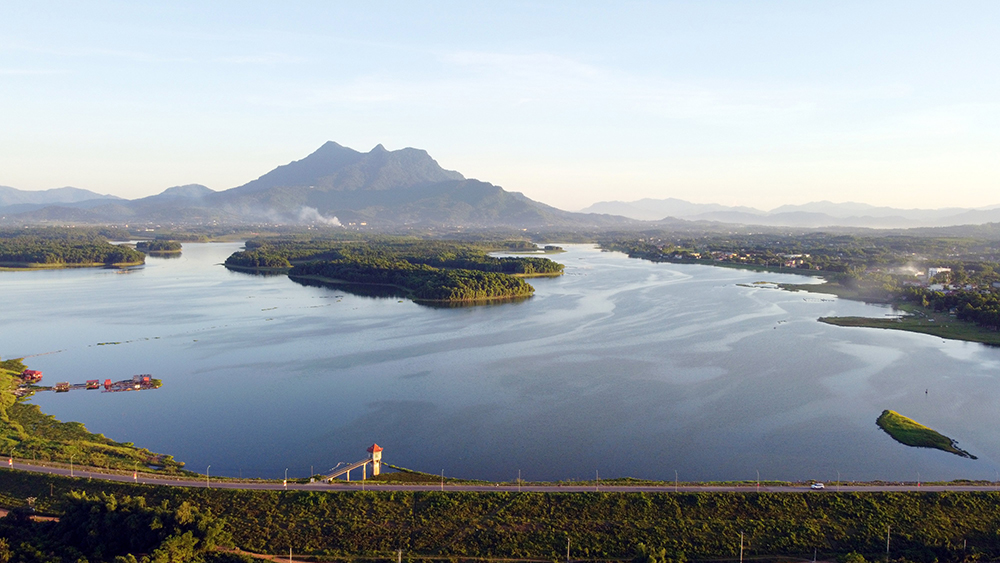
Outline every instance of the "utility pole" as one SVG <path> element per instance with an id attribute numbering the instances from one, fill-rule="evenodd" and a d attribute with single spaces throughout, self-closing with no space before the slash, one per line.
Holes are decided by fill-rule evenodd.
<path id="1" fill-rule="evenodd" d="M 675 470 L 675 493 L 679 492 L 678 491 L 678 473 L 676 469 Z"/>
<path id="2" fill-rule="evenodd" d="M 567 563 L 569 563 L 570 559 L 570 539 L 568 535 L 567 537 L 567 544 L 566 559 Z"/>
<path id="3" fill-rule="evenodd" d="M 518 485 L 518 492 L 521 492 L 521 471 L 519 468 L 518 473 L 517 483 Z"/>
<path id="4" fill-rule="evenodd" d="M 441 490 L 443 493 L 444 489 L 444 471 L 442 468 L 441 475 Z"/>
<path id="5" fill-rule="evenodd" d="M 886 547 L 886 553 L 887 557 L 889 555 L 890 539 L 891 526 L 887 525 Z"/>
<path id="6" fill-rule="evenodd" d="M 756 492 L 759 493 L 760 481 L 759 469 L 755 471 L 757 472 Z"/>
<path id="7" fill-rule="evenodd" d="M 596 484 L 595 491 L 599 492 L 600 481 L 599 480 L 599 471 L 596 471 Z"/>
<path id="8" fill-rule="evenodd" d="M 206 488 L 210 488 L 209 473 L 211 465 L 208 465 L 206 471 Z"/>
<path id="9" fill-rule="evenodd" d="M 743 563 L 743 548 L 744 532 L 740 531 L 740 563 Z"/>

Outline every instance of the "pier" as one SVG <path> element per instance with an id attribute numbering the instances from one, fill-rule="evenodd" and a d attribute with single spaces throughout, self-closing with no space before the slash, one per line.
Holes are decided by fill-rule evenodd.
<path id="1" fill-rule="evenodd" d="M 367 467 L 370 463 L 372 467 L 371 475 L 374 477 L 379 475 L 381 470 L 381 459 L 383 448 L 374 443 L 372 446 L 367 449 L 369 456 L 362 460 L 347 465 L 343 467 L 334 468 L 331 473 L 325 476 L 324 480 L 330 482 L 339 477 L 344 476 L 346 481 L 350 481 L 350 472 L 358 468 L 362 469 L 362 480 L 367 480 Z"/>

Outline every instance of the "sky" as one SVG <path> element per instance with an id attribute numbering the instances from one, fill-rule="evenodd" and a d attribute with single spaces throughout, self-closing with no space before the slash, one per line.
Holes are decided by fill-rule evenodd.
<path id="1" fill-rule="evenodd" d="M 695 202 L 770 208 L 821 200 L 916 208 L 992 206 L 1000 203 L 1000 2 L 846 1 L 477 2 L 419 1 L 49 2 L 39 1 L 0 4 L 0 184 L 27 190 L 72 186 L 129 198 L 149 196 L 171 186 L 200 182 L 217 191 L 241 185 L 278 166 L 304 157 L 329 140 L 366 152 L 380 142 L 388 149 L 423 148 L 444 167 L 567 210 L 578 210 L 598 201 L 673 197 Z"/>

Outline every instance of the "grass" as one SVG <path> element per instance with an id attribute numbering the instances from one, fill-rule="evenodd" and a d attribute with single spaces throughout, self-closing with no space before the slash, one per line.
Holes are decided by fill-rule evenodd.
<path id="1" fill-rule="evenodd" d="M 894 439 L 902 444 L 914 447 L 920 447 L 937 449 L 972 459 L 977 459 L 975 456 L 957 447 L 956 441 L 938 432 L 892 410 L 884 410 L 876 421 L 877 425 Z"/>
<path id="2" fill-rule="evenodd" d="M 837 326 L 849 327 L 876 328 L 914 332 L 931 335 L 946 339 L 974 342 L 1000 346 L 1000 332 L 979 326 L 974 323 L 959 320 L 944 312 L 937 312 L 912 303 L 897 303 L 893 307 L 907 314 L 905 316 L 885 318 L 859 317 L 820 317 L 818 321 Z M 863 301 L 870 303 L 892 303 L 884 294 L 877 291 L 848 287 L 835 282 L 817 285 L 803 284 L 778 284 L 779 288 L 791 291 L 801 291 L 831 294 L 843 299 Z"/>
<path id="3" fill-rule="evenodd" d="M 947 339 L 975 342 L 991 345 L 1000 346 L 1000 333 L 968 322 L 958 320 L 945 313 L 935 313 L 922 310 L 916 307 L 911 306 L 905 308 L 910 310 L 911 315 L 898 318 L 840 317 L 820 317 L 818 321 L 837 326 L 875 328 L 906 331 L 927 334 Z"/>
<path id="4" fill-rule="evenodd" d="M 836 282 L 830 281 L 830 282 L 819 284 L 777 284 L 780 289 L 791 291 L 803 291 L 813 293 L 823 293 L 835 295 L 840 298 L 873 303 L 885 303 L 889 302 L 884 292 L 877 289 L 850 287 Z"/>

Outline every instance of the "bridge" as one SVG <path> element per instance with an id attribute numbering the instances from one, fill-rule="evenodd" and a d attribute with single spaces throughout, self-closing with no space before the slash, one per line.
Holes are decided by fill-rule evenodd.
<path id="1" fill-rule="evenodd" d="M 374 444 L 367 449 L 369 456 L 362 460 L 347 465 L 343 467 L 334 468 L 332 472 L 324 477 L 325 481 L 331 482 L 338 477 L 345 476 L 347 481 L 350 481 L 350 472 L 358 468 L 362 468 L 362 480 L 367 480 L 367 465 L 372 464 L 372 476 L 379 476 L 381 468 L 381 453 L 384 449 L 376 444 Z"/>

